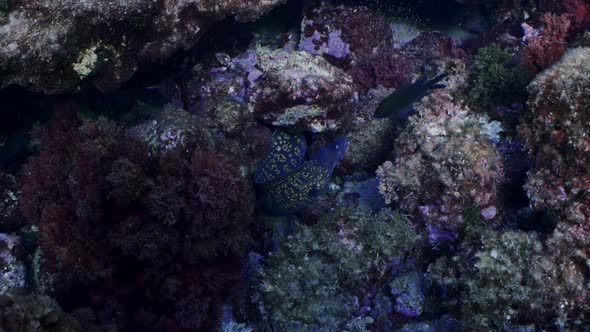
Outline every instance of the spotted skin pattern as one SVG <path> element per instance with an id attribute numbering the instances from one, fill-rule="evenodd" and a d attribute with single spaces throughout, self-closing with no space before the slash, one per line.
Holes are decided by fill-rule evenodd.
<path id="1" fill-rule="evenodd" d="M 309 204 L 314 199 L 325 191 L 329 183 L 334 168 L 345 152 L 348 146 L 347 138 L 341 138 L 323 148 L 310 160 L 304 161 L 307 144 L 303 135 L 292 135 L 279 130 L 274 132 L 270 151 L 259 169 L 254 176 L 254 181 L 257 186 L 260 197 L 260 204 L 263 210 L 273 215 L 285 215 L 297 212 Z"/>
<path id="2" fill-rule="evenodd" d="M 299 168 L 303 164 L 307 148 L 307 143 L 303 134 L 290 134 L 281 130 L 275 130 L 272 137 L 272 141 L 267 155 L 261 166 L 256 172 L 253 179 L 254 183 L 258 185 L 265 184 L 287 175 Z"/>
<path id="3" fill-rule="evenodd" d="M 274 182 L 270 183 L 263 188 L 260 202 L 263 209 L 274 215 L 285 215 L 294 213 L 308 205 L 312 199 L 316 197 L 319 193 L 323 192 L 329 181 L 331 176 L 332 170 L 325 168 L 317 160 L 308 160 L 298 170 Z"/>

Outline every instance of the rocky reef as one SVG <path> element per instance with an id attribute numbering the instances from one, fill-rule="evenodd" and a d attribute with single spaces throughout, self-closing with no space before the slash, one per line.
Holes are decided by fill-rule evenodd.
<path id="1" fill-rule="evenodd" d="M 535 161 L 535 167 L 531 172 L 526 185 L 527 192 L 533 206 L 550 208 L 562 218 L 570 222 L 587 226 L 590 219 L 589 205 L 585 193 L 588 189 L 589 170 L 586 154 L 588 147 L 588 110 L 590 97 L 588 93 L 590 68 L 587 61 L 590 54 L 590 48 L 577 48 L 571 50 L 557 63 L 536 77 L 529 87 L 529 110 L 525 117 L 520 129 L 530 152 Z"/>
<path id="2" fill-rule="evenodd" d="M 185 0 L 165 1 L 86 1 L 0 0 L 0 331 L 243 331 L 586 331 L 590 315 L 590 211 L 588 170 L 590 89 L 590 4 L 588 0 L 499 1 L 456 0 L 416 1 Z"/>
<path id="3" fill-rule="evenodd" d="M 381 299 L 380 290 L 391 274 L 390 261 L 410 259 L 419 255 L 418 238 L 407 219 L 401 215 L 385 210 L 374 216 L 368 211 L 348 210 L 344 209 L 325 216 L 318 224 L 310 227 L 303 225 L 292 235 L 287 238 L 281 250 L 269 258 L 268 266 L 260 271 L 261 279 L 258 292 L 264 307 L 262 314 L 269 325 L 284 331 L 307 331 L 316 328 L 324 328 L 351 331 L 365 328 L 388 313 L 371 310 Z M 405 301 L 399 299 L 408 292 L 394 292 L 390 301 L 397 297 L 399 304 Z M 402 312 L 404 306 L 400 304 L 396 308 Z"/>
<path id="4" fill-rule="evenodd" d="M 102 90 L 113 89 L 129 79 L 140 65 L 169 58 L 174 52 L 194 46 L 206 30 L 215 22 L 231 16 L 241 20 L 253 20 L 284 1 L 280 0 L 250 1 L 128 1 L 124 0 L 103 2 L 62 0 L 58 1 L 9 1 L 0 11 L 0 86 L 5 87 L 11 84 L 16 84 L 35 90 L 51 93 L 73 92 L 85 85 L 91 84 Z"/>

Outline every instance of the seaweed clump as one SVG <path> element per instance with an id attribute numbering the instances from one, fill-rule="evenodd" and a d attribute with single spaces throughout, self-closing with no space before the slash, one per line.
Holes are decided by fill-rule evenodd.
<path id="1" fill-rule="evenodd" d="M 27 220 L 39 228 L 42 269 L 38 278 L 44 281 L 43 286 L 68 309 L 85 306 L 104 312 L 104 319 L 127 329 L 154 328 L 189 330 L 209 330 L 217 321 L 220 303 L 239 277 L 241 252 L 246 242 L 251 210 L 250 192 L 236 164 L 218 153 L 197 148 L 151 153 L 147 145 L 126 135 L 123 126 L 105 119 L 79 121 L 70 111 L 59 114 L 50 127 L 40 133 L 45 148 L 25 165 L 22 180 L 22 210 Z"/>
<path id="2" fill-rule="evenodd" d="M 365 210 L 351 210 L 343 209 L 324 216 L 317 225 L 309 226 L 301 226 L 293 235 L 289 236 L 280 250 L 269 257 L 267 265 L 261 271 L 259 289 L 264 309 L 266 324 L 282 331 L 311 331 L 319 327 L 326 330 L 355 331 L 363 330 L 379 318 L 370 316 L 371 308 L 376 306 L 377 295 L 391 277 L 391 262 L 416 258 L 419 254 L 419 239 L 406 217 L 386 209 L 375 215 Z"/>
<path id="3" fill-rule="evenodd" d="M 469 70 L 469 82 L 471 87 L 467 95 L 467 100 L 470 108 L 477 111 L 488 112 L 493 111 L 495 106 L 508 106 L 514 103 L 523 103 L 526 99 L 526 87 L 532 78 L 528 71 L 522 68 L 518 67 L 511 68 L 509 64 L 512 58 L 511 54 L 496 44 L 493 44 L 479 49 L 474 61 Z"/>

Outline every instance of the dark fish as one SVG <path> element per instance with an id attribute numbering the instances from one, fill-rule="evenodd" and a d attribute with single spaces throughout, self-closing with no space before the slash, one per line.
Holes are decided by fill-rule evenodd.
<path id="1" fill-rule="evenodd" d="M 416 111 L 411 106 L 428 94 L 431 90 L 445 88 L 446 86 L 437 82 L 439 82 L 448 76 L 448 74 L 444 73 L 430 80 L 422 78 L 411 84 L 401 87 L 384 99 L 377 108 L 374 114 L 374 118 L 393 118 L 399 120 L 405 120 Z"/>
<path id="2" fill-rule="evenodd" d="M 255 173 L 255 180 L 266 179 L 271 179 L 265 182 L 256 182 L 259 191 L 261 208 L 271 215 L 286 215 L 294 213 L 304 208 L 327 189 L 333 170 L 348 148 L 348 139 L 341 138 L 324 147 L 309 160 L 302 162 L 300 166 L 285 174 L 281 171 L 281 175 L 277 177 L 275 162 L 273 155 L 281 156 L 279 171 L 283 166 L 291 167 L 299 162 L 300 155 L 293 153 L 282 154 L 284 150 L 278 151 L 271 150 L 260 169 Z M 283 132 L 278 134 L 273 134 L 273 138 L 285 139 L 289 134 Z M 270 177 L 256 177 L 260 174 L 271 174 Z M 283 144 L 277 144 L 271 146 L 283 148 Z M 290 156 L 291 160 L 282 158 L 282 156 Z M 269 166 L 265 161 L 270 161 L 274 165 Z M 298 136 L 294 137 L 285 141 L 290 141 Z"/>

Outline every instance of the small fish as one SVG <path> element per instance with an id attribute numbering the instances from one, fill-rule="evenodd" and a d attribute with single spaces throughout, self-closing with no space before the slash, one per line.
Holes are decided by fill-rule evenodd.
<path id="1" fill-rule="evenodd" d="M 444 73 L 430 80 L 422 78 L 413 83 L 400 88 L 395 91 L 382 101 L 377 108 L 374 114 L 374 118 L 393 118 L 399 120 L 405 120 L 416 111 L 411 106 L 428 94 L 431 90 L 445 88 L 446 86 L 437 82 L 439 82 L 448 76 L 448 74 Z"/>
<path id="2" fill-rule="evenodd" d="M 257 171 L 254 177 L 260 196 L 260 202 L 261 208 L 271 215 L 286 215 L 294 213 L 304 208 L 327 189 L 333 170 L 348 148 L 348 139 L 340 138 L 324 147 L 309 160 L 300 161 L 301 155 L 293 152 L 293 146 L 298 146 L 300 139 L 305 137 L 297 135 L 291 136 L 284 132 L 274 132 L 271 146 L 280 147 L 281 151 L 271 150 L 261 168 Z M 294 145 L 287 144 L 288 149 L 283 149 L 283 144 L 275 144 L 274 139 L 298 143 Z M 274 166 L 277 159 L 273 156 L 280 156 L 278 166 Z M 292 165 L 297 165 L 301 161 L 301 163 L 297 168 L 291 169 Z M 266 173 L 272 176 L 266 177 Z M 265 162 L 270 161 L 270 165 Z"/>

